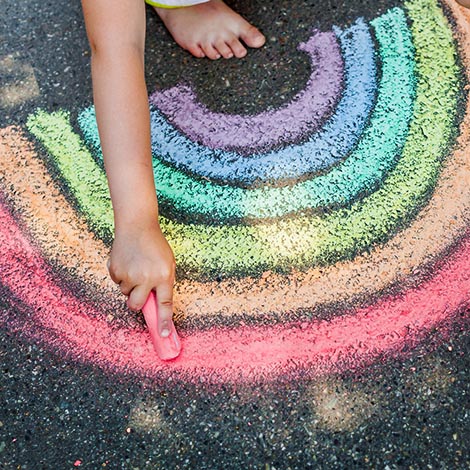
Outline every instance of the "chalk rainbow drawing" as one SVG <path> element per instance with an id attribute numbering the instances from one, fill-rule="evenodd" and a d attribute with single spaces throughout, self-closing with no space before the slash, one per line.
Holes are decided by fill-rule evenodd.
<path id="1" fill-rule="evenodd" d="M 447 6 L 456 23 L 453 27 L 435 0 L 408 0 L 367 24 L 360 18 L 349 28 L 328 33 L 316 32 L 308 43 L 314 72 L 304 91 L 280 109 L 246 117 L 215 114 L 202 106 L 186 85 L 153 95 L 152 125 L 155 175 L 159 197 L 165 209 L 160 222 L 175 252 L 181 276 L 176 289 L 175 315 L 185 347 L 179 359 L 165 364 L 156 358 L 141 318 L 128 313 L 104 267 L 113 229 L 111 205 L 102 165 L 92 107 L 75 114 L 81 133 L 74 129 L 75 116 L 65 111 L 37 111 L 29 117 L 26 130 L 11 126 L 0 131 L 0 228 L 2 288 L 20 316 L 0 315 L 1 324 L 75 358 L 123 373 L 212 382 L 272 380 L 297 374 L 311 376 L 357 368 L 416 345 L 433 330 L 458 319 L 470 303 L 470 159 L 470 106 L 463 91 L 470 72 L 470 29 L 465 14 L 451 2 Z M 325 76 L 335 79 L 321 103 L 310 85 L 322 83 Z M 243 142 L 225 131 L 225 124 L 254 130 Z M 257 134 L 268 113 L 278 118 L 276 129 L 263 129 L 264 140 Z M 200 120 L 200 127 L 182 113 L 186 102 Z M 309 111 L 306 121 L 291 120 L 301 107 Z M 29 131 L 39 142 L 41 158 L 27 135 Z M 223 117 L 219 128 L 209 128 L 212 117 Z M 375 62 L 372 37 L 376 39 L 380 61 Z M 327 307 L 333 313 L 326 318 L 317 314 Z M 402 286 L 398 295 L 391 292 L 396 285 Z"/>

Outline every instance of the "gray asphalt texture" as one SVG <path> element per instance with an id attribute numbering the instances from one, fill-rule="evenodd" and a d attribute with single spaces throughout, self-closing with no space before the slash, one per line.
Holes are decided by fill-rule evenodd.
<path id="1" fill-rule="evenodd" d="M 308 469 L 470 469 L 470 383 L 468 379 L 470 346 L 467 322 L 461 320 L 448 337 L 435 330 L 423 346 L 410 352 L 406 359 L 386 359 L 363 371 L 309 381 L 283 379 L 273 385 L 212 388 L 171 382 L 163 386 L 136 378 L 115 376 L 90 365 L 76 365 L 11 332 L 0 331 L 0 469 L 49 469 L 260 469 L 267 470 Z M 226 112 L 253 112 L 269 104 L 275 107 L 295 95 L 310 73 L 297 44 L 307 38 L 313 26 L 346 24 L 359 16 L 373 18 L 398 2 L 384 0 L 345 2 L 330 0 L 318 2 L 259 1 L 230 3 L 265 32 L 269 41 L 264 49 L 250 52 L 242 61 L 215 62 L 193 59 L 175 45 L 155 15 L 148 8 L 147 59 L 147 82 L 150 91 L 176 84 L 189 75 L 205 105 Z M 13 87 L 28 98 L 2 106 L 0 125 L 24 124 L 27 115 L 40 106 L 48 110 L 81 108 L 91 103 L 90 58 L 79 1 L 68 3 L 61 0 L 18 2 L 2 0 L 0 33 L 1 91 Z M 0 299 L 0 308 L 11 316 L 16 314 L 6 298 Z M 13 58 L 15 66 L 8 68 L 8 58 Z M 468 310 L 458 314 L 468 318 Z"/>

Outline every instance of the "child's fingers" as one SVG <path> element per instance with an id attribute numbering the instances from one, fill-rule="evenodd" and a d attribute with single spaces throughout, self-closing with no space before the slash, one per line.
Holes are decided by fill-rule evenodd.
<path id="1" fill-rule="evenodd" d="M 173 312 L 173 282 L 165 282 L 158 285 L 156 289 L 156 293 L 158 309 L 158 318 L 159 332 L 162 337 L 168 337 L 170 334 L 170 324 L 172 320 Z"/>
<path id="2" fill-rule="evenodd" d="M 149 294 L 151 290 L 151 286 L 141 285 L 136 286 L 128 293 L 129 297 L 127 302 L 128 306 L 131 310 L 137 311 L 141 309 L 145 303 Z M 122 291 L 122 284 L 121 289 Z"/>

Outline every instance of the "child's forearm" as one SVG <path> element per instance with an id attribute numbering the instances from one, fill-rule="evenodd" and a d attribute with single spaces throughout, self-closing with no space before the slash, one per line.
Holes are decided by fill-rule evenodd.
<path id="1" fill-rule="evenodd" d="M 92 69 L 94 100 L 104 159 L 114 211 L 116 233 L 142 228 L 157 221 L 158 209 L 152 168 L 148 100 L 144 76 L 144 51 L 145 13 L 142 7 L 132 0 L 132 10 L 126 12 L 126 1 L 118 2 L 110 8 L 107 2 L 103 6 L 107 11 L 103 14 L 117 16 L 112 22 L 100 20 L 101 12 L 100 0 L 83 1 L 92 51 Z"/>
<path id="2" fill-rule="evenodd" d="M 120 51 L 121 55 L 118 61 L 113 57 L 100 57 L 98 53 L 93 59 L 94 98 L 105 163 L 115 216 L 116 232 L 151 220 L 157 221 L 157 202 L 153 176 L 151 157 L 150 130 L 148 102 L 144 79 L 143 64 L 139 54 L 132 50 Z"/>

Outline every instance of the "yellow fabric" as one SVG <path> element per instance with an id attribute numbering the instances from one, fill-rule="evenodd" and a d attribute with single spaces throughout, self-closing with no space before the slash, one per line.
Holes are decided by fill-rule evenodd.
<path id="1" fill-rule="evenodd" d="M 151 0 L 145 0 L 146 3 L 152 6 L 163 8 L 172 9 L 177 8 L 181 8 L 178 6 L 171 6 L 158 3 Z"/>

